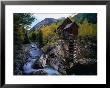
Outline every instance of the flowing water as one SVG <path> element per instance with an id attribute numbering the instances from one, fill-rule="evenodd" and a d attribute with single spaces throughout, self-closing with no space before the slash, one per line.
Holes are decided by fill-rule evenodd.
<path id="1" fill-rule="evenodd" d="M 42 69 L 33 69 L 32 66 L 36 60 L 42 58 L 42 54 L 43 54 L 41 50 L 40 49 L 37 44 L 33 43 L 31 43 L 29 51 L 29 57 L 27 58 L 27 62 L 25 63 L 23 67 L 24 73 L 24 74 L 28 74 L 27 75 L 32 73 L 34 71 L 44 70 L 48 75 L 52 75 L 57 74 L 58 76 L 59 72 L 58 71 L 50 67 L 45 67 Z"/>

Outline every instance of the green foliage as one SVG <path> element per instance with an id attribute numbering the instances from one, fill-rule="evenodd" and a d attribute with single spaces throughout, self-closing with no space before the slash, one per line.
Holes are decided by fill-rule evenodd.
<path id="1" fill-rule="evenodd" d="M 75 21 L 78 25 L 79 27 L 79 36 L 96 36 L 97 32 L 97 14 L 95 13 L 80 13 L 78 14 L 73 17 L 74 16 L 70 16 L 67 18 L 71 19 L 72 23 L 73 22 Z M 35 31 L 31 31 L 29 34 L 29 39 L 32 41 L 39 42 L 41 46 L 48 44 L 52 44 L 55 43 L 56 40 L 58 36 L 56 32 L 56 31 L 60 24 L 61 25 L 64 21 L 66 19 L 60 19 L 62 20 L 58 20 L 57 23 L 54 23 L 50 25 L 45 26 L 41 27 L 43 28 L 37 29 Z"/>
<path id="2" fill-rule="evenodd" d="M 55 41 L 54 39 L 51 39 L 55 37 L 56 33 L 57 32 L 55 32 L 57 28 L 59 25 L 55 23 L 54 23 L 50 25 L 42 28 L 40 30 L 42 31 L 43 43 L 44 45 L 50 42 Z"/>
<path id="3" fill-rule="evenodd" d="M 97 13 L 80 13 L 78 14 L 73 17 L 75 21 L 80 22 L 78 23 L 83 23 L 83 22 L 85 19 L 90 23 L 96 24 L 97 22 Z"/>
<path id="4" fill-rule="evenodd" d="M 26 30 L 24 37 L 24 42 L 22 42 L 26 44 L 30 42 L 29 40 L 27 31 Z"/>
<path id="5" fill-rule="evenodd" d="M 54 39 L 51 38 L 54 38 L 56 36 L 56 32 L 55 31 L 59 25 L 56 23 L 54 23 L 48 26 L 45 26 L 40 29 L 36 29 L 35 31 L 31 31 L 29 34 L 29 39 L 33 42 L 38 42 L 39 43 L 41 47 L 47 44 L 48 43 L 54 42 Z"/>
<path id="6" fill-rule="evenodd" d="M 61 25 L 65 19 L 60 19 L 62 20 L 58 20 L 57 25 Z"/>
<path id="7" fill-rule="evenodd" d="M 38 33 L 38 41 L 40 45 L 41 48 L 43 45 L 43 35 L 41 30 L 39 30 Z"/>
<path id="8" fill-rule="evenodd" d="M 96 36 L 97 34 L 97 25 L 95 24 L 90 23 L 86 20 L 84 21 L 83 22 L 83 23 L 78 26 L 80 26 L 79 29 L 79 36 Z"/>
<path id="9" fill-rule="evenodd" d="M 29 26 L 35 19 L 32 15 L 31 13 L 14 13 L 14 28 L 20 28 L 21 26 L 26 28 L 29 27 Z"/>
<path id="10" fill-rule="evenodd" d="M 72 21 L 73 23 L 75 21 L 79 26 L 79 36 L 96 36 L 97 34 L 97 14 L 95 13 L 78 13 L 78 14 L 74 16 L 75 17 L 69 16 L 69 17 Z"/>
<path id="11" fill-rule="evenodd" d="M 14 13 L 13 17 L 14 15 L 14 43 L 15 45 L 19 45 L 23 43 L 29 43 L 27 32 L 26 28 L 29 28 L 29 26 L 34 20 L 34 16 L 33 18 L 32 14 L 28 13 Z"/>
<path id="12" fill-rule="evenodd" d="M 15 30 L 14 33 L 14 41 L 15 45 L 18 44 L 19 44 L 23 43 L 25 34 L 25 30 L 22 26 L 21 28 L 18 29 L 20 30 Z"/>
<path id="13" fill-rule="evenodd" d="M 29 37 L 30 41 L 35 42 L 37 42 L 41 45 L 39 46 L 43 46 L 43 38 L 42 31 L 40 30 L 34 30 L 36 31 L 32 31 L 29 33 Z"/>
<path id="14" fill-rule="evenodd" d="M 37 33 L 35 31 L 31 31 L 33 32 L 29 33 L 29 38 L 30 40 L 35 42 L 37 39 Z"/>

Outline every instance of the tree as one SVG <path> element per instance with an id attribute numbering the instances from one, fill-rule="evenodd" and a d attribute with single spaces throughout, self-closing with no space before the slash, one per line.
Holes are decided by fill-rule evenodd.
<path id="1" fill-rule="evenodd" d="M 22 43 L 26 43 L 24 44 L 31 42 L 29 40 L 27 31 L 26 30 L 24 37 L 24 42 Z"/>
<path id="2" fill-rule="evenodd" d="M 28 41 L 27 39 L 26 41 L 24 40 L 27 38 L 27 30 L 25 29 L 29 28 L 30 25 L 35 19 L 32 14 L 28 13 L 14 13 L 14 44 L 20 44 L 24 42 L 25 41 L 25 44 L 27 40 Z"/>
<path id="3" fill-rule="evenodd" d="M 39 30 L 38 37 L 39 41 L 38 39 L 40 47 L 44 46 L 43 45 L 43 37 L 42 32 L 43 31 Z"/>
<path id="4" fill-rule="evenodd" d="M 32 42 L 36 42 L 37 38 L 37 34 L 36 31 L 32 31 L 29 35 L 30 39 Z"/>
<path id="5" fill-rule="evenodd" d="M 17 29 L 15 28 L 20 28 L 22 26 L 26 28 L 30 27 L 29 26 L 35 19 L 31 13 L 14 13 L 14 28 Z"/>
<path id="6" fill-rule="evenodd" d="M 80 26 L 79 31 L 79 36 L 96 36 L 97 34 L 97 24 L 94 24 L 90 23 L 86 20 L 84 20 L 82 24 L 78 25 Z"/>
<path id="7" fill-rule="evenodd" d="M 86 19 L 89 23 L 96 24 L 97 24 L 97 13 L 80 13 L 76 15 L 71 19 L 74 19 L 76 22 L 83 23 L 84 20 Z"/>

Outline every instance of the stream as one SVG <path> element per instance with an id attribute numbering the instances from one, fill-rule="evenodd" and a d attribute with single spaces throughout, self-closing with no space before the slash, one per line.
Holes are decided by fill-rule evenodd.
<path id="1" fill-rule="evenodd" d="M 38 44 L 32 43 L 31 42 L 29 49 L 28 53 L 29 51 L 29 57 L 27 57 L 27 62 L 24 64 L 23 69 L 24 72 L 23 73 L 27 75 L 28 75 L 34 72 L 41 70 L 45 71 L 47 74 L 48 75 L 56 75 L 54 74 L 58 75 L 61 74 L 59 72 L 51 67 L 46 66 L 42 69 L 33 69 L 32 66 L 36 60 L 41 59 L 42 59 L 43 52 L 42 54 L 42 52 L 38 46 Z"/>

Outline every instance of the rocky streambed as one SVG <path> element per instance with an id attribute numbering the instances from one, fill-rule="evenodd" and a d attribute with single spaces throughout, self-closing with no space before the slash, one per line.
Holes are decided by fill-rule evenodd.
<path id="1" fill-rule="evenodd" d="M 23 74 L 28 75 L 59 75 L 60 73 L 55 69 L 47 65 L 47 59 L 44 58 L 44 55 L 42 51 L 39 47 L 38 44 L 34 43 L 31 43 L 28 48 L 29 48 L 27 52 L 26 61 L 23 67 Z"/>
<path id="2" fill-rule="evenodd" d="M 68 43 L 63 40 L 58 40 L 56 43 L 52 44 L 48 44 L 40 48 L 38 43 L 33 42 L 29 44 L 24 44 L 22 45 L 22 49 L 15 54 L 16 58 L 14 62 L 14 74 L 17 75 L 74 75 L 96 75 L 97 73 L 97 46 L 95 40 L 97 39 L 93 38 L 89 38 L 85 39 L 87 38 L 82 39 L 78 38 L 77 42 L 74 45 L 74 52 L 71 54 L 75 57 L 70 57 L 70 53 L 71 55 L 68 45 Z"/>

